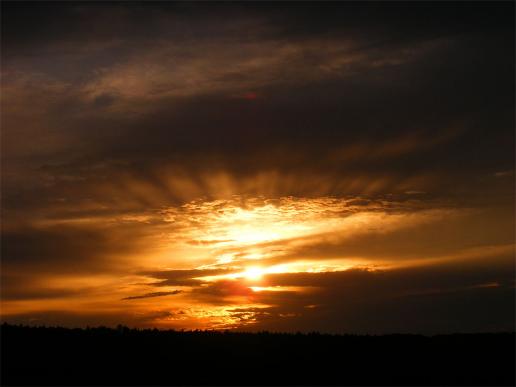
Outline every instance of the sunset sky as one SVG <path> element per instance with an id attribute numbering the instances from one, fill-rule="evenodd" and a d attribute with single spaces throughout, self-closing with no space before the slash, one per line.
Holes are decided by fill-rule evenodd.
<path id="1" fill-rule="evenodd" d="M 124 324 L 133 327 L 370 333 L 434 333 L 514 330 L 515 295 L 514 158 L 514 6 L 513 2 L 293 3 L 44 3 L 2 2 L 1 99 L 2 244 L 0 316 L 4 322 L 42 325 L 89 326 Z"/>

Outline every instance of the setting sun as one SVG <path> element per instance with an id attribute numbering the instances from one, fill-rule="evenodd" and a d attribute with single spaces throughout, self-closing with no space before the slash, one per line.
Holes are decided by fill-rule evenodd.
<path id="1" fill-rule="evenodd" d="M 260 280 L 265 272 L 263 269 L 256 267 L 250 267 L 243 272 L 242 275 L 244 278 L 250 281 L 255 281 Z"/>

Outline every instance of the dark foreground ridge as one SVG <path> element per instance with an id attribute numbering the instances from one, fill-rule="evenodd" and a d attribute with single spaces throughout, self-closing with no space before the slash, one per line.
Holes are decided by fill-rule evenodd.
<path id="1" fill-rule="evenodd" d="M 1 371 L 2 385 L 511 385 L 515 385 L 515 333 L 439 335 L 431 337 L 416 335 L 358 336 L 352 335 L 249 333 L 202 331 L 185 332 L 173 331 L 98 328 L 78 329 L 15 326 L 3 324 L 1 328 Z"/>

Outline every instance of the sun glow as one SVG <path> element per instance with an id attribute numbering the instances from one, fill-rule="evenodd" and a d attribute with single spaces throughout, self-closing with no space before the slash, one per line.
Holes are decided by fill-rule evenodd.
<path id="1" fill-rule="evenodd" d="M 317 286 L 312 286 L 302 281 L 303 285 L 295 286 L 275 285 L 288 278 L 288 274 L 305 273 L 294 278 L 307 278 L 318 273 L 343 271 L 355 268 L 364 268 L 368 270 L 387 269 L 400 263 L 385 260 L 372 262 L 365 257 L 344 252 L 342 256 L 320 256 L 318 245 L 337 245 L 365 233 L 383 233 L 449 216 L 449 212 L 431 210 L 408 214 L 398 209 L 396 203 L 368 202 L 359 206 L 349 199 L 322 198 L 316 199 L 286 197 L 275 200 L 255 198 L 207 201 L 193 201 L 182 206 L 160 210 L 152 221 L 160 227 L 149 245 L 156 246 L 145 262 L 150 274 L 131 278 L 127 286 L 119 287 L 117 281 L 99 279 L 106 290 L 105 299 L 97 299 L 96 309 L 110 308 L 111 299 L 124 300 L 122 308 L 132 307 L 134 311 L 143 315 L 152 309 L 152 316 L 141 324 L 155 324 L 174 327 L 226 328 L 251 324 L 268 312 L 262 309 L 273 294 L 295 293 L 299 295 L 319 291 Z M 11 313 L 48 307 L 50 300 L 44 304 L 34 301 L 29 305 L 21 301 L 13 301 L 8 306 Z M 66 287 L 76 284 L 75 278 L 70 284 L 61 281 L 59 286 Z M 69 298 L 54 306 L 59 309 L 69 302 Z M 141 263 L 141 255 L 135 255 L 135 262 Z"/>
<path id="2" fill-rule="evenodd" d="M 161 262 L 170 263 L 171 250 L 192 268 L 205 269 L 229 270 L 225 273 L 207 276 L 200 275 L 204 281 L 244 278 L 255 281 L 267 274 L 286 272 L 317 272 L 346 270 L 356 266 L 368 265 L 368 261 L 359 256 L 351 256 L 344 253 L 342 257 L 334 256 L 330 259 L 314 256 L 311 246 L 339 244 L 355 236 L 373 232 L 378 233 L 392 232 L 397 229 L 442 218 L 443 211 L 419 211 L 417 215 L 403 213 L 403 203 L 367 200 L 363 199 L 357 204 L 358 198 L 334 198 L 326 197 L 317 199 L 286 197 L 275 199 L 235 197 L 231 199 L 210 201 L 196 200 L 178 207 L 168 208 L 160 212 L 165 222 L 164 229 L 171 224 L 175 237 L 169 239 L 162 249 Z M 375 261 L 375 265 L 389 263 Z"/>
<path id="3" fill-rule="evenodd" d="M 265 270 L 262 269 L 258 267 L 250 267 L 245 270 L 242 274 L 242 275 L 246 280 L 253 281 L 257 281 L 261 279 L 265 273 Z"/>

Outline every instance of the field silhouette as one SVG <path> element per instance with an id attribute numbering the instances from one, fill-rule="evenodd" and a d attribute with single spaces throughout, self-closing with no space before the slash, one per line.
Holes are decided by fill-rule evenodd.
<path id="1" fill-rule="evenodd" d="M 120 326 L 116 329 L 103 327 L 82 329 L 19 326 L 3 324 L 1 328 L 1 385 L 515 385 L 515 333 L 459 334 L 430 336 L 412 335 L 360 336 L 352 335 L 262 333 L 248 333 L 209 331 L 161 331 L 154 329 L 138 330 Z"/>

